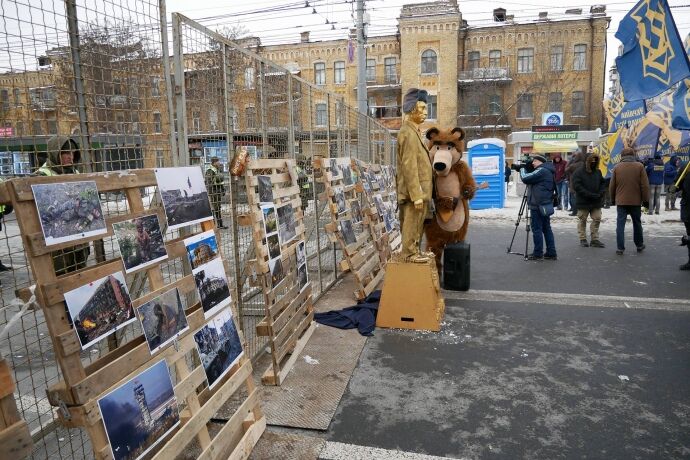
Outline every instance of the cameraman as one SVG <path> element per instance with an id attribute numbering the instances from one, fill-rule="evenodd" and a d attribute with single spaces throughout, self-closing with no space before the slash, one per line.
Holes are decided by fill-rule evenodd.
<path id="1" fill-rule="evenodd" d="M 527 255 L 528 260 L 556 260 L 557 256 L 554 235 L 550 223 L 550 216 L 553 212 L 553 196 L 555 188 L 555 169 L 552 163 L 546 163 L 546 158 L 541 155 L 534 155 L 531 160 L 519 168 L 521 181 L 528 186 L 527 203 L 530 209 L 531 219 L 530 223 L 533 234 L 534 249 L 532 254 Z M 543 252 L 544 239 L 546 243 L 546 253 Z"/>

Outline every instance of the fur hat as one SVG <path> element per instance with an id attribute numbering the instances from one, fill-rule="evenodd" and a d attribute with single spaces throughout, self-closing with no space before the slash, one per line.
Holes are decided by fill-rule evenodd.
<path id="1" fill-rule="evenodd" d="M 403 113 L 409 113 L 413 111 L 415 107 L 417 102 L 420 101 L 427 103 L 427 98 L 428 92 L 425 90 L 416 88 L 412 88 L 408 90 L 403 99 Z"/>
<path id="2" fill-rule="evenodd" d="M 538 160 L 542 162 L 542 163 L 546 163 L 547 162 L 546 158 L 542 155 L 538 154 L 534 155 L 532 155 L 532 159 L 534 160 Z"/>
<path id="3" fill-rule="evenodd" d="M 621 152 L 621 156 L 634 156 L 635 154 L 634 150 L 632 148 L 628 147 L 624 148 L 623 148 Z"/>

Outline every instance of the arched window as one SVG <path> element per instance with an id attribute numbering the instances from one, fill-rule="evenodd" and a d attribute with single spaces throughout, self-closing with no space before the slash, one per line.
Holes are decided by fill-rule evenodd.
<path id="1" fill-rule="evenodd" d="M 435 51 L 428 49 L 423 52 L 421 58 L 421 74 L 437 74 L 437 55 Z"/>

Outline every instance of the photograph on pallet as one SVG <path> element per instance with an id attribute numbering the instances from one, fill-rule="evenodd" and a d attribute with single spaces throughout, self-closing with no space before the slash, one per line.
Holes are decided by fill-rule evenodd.
<path id="1" fill-rule="evenodd" d="M 151 354 L 155 353 L 174 341 L 177 337 L 187 331 L 189 328 L 187 320 L 177 288 L 175 288 L 160 295 L 138 307 L 136 310 L 137 316 L 141 323 L 143 332 Z"/>
<path id="2" fill-rule="evenodd" d="M 177 400 L 174 393 L 172 381 L 165 360 L 162 360 L 127 381 L 99 399 L 98 405 L 114 460 L 135 460 L 143 457 L 155 447 L 165 436 L 180 424 Z"/>
<path id="3" fill-rule="evenodd" d="M 97 187 L 95 181 L 83 181 L 79 182 L 68 182 L 49 184 L 35 184 L 31 186 L 35 201 L 46 245 L 49 246 L 107 233 L 107 229 Z"/>
<path id="4" fill-rule="evenodd" d="M 221 258 L 216 258 L 208 262 L 191 271 L 194 277 L 205 318 L 209 318 L 219 311 L 230 304 L 232 300 L 228 280 L 225 271 L 223 262 Z"/>
<path id="5" fill-rule="evenodd" d="M 296 230 L 295 215 L 292 204 L 287 204 L 277 208 L 277 216 L 280 240 L 282 245 L 286 245 L 292 241 L 296 236 Z"/>
<path id="6" fill-rule="evenodd" d="M 233 317 L 231 308 L 227 307 L 194 334 L 194 338 L 199 356 L 203 366 L 210 389 L 214 388 L 239 360 L 243 355 L 243 348 Z"/>
<path id="7" fill-rule="evenodd" d="M 308 283 L 308 271 L 306 259 L 306 245 L 304 239 L 297 244 L 296 250 L 296 257 L 297 277 L 301 292 L 305 289 Z"/>
<path id="8" fill-rule="evenodd" d="M 206 221 L 213 218 L 203 173 L 199 166 L 190 167 L 162 168 L 154 170 L 168 225 L 168 230 L 173 230 L 182 227 Z"/>
<path id="9" fill-rule="evenodd" d="M 72 322 L 73 326 L 77 333 L 82 349 L 86 349 L 111 334 L 136 320 L 124 274 L 119 270 L 106 276 L 75 289 L 65 292 L 64 296 Z"/>
<path id="10" fill-rule="evenodd" d="M 158 216 L 157 214 L 152 214 L 113 224 L 113 229 L 118 243 L 126 274 L 159 263 L 168 257 Z"/>
<path id="11" fill-rule="evenodd" d="M 270 176 L 257 176 L 258 185 L 258 189 L 259 199 L 260 203 L 273 203 L 273 197 L 272 182 Z"/>
<path id="12" fill-rule="evenodd" d="M 213 230 L 210 230 L 191 237 L 184 240 L 184 243 L 189 261 L 192 269 L 195 269 L 219 256 L 219 251 L 215 233 Z"/>

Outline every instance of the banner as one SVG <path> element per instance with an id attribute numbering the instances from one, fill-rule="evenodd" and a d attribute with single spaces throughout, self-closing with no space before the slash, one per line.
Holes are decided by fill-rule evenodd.
<path id="1" fill-rule="evenodd" d="M 629 144 L 635 151 L 638 160 L 644 161 L 648 158 L 653 158 L 656 152 L 661 130 L 658 126 L 645 119 L 636 126 L 633 133 L 630 133 L 635 137 L 628 138 Z"/>
<path id="2" fill-rule="evenodd" d="M 670 88 L 673 84 L 690 76 L 690 63 L 666 0 L 640 0 L 622 20 L 615 35 L 623 44 L 623 54 L 615 59 L 626 100 L 633 101 L 651 98 Z"/>
<path id="3" fill-rule="evenodd" d="M 686 131 L 681 131 L 681 137 L 682 136 L 680 144 L 677 148 L 674 148 L 669 139 L 663 133 L 661 134 L 657 148 L 657 152 L 661 154 L 664 157 L 665 161 L 673 155 L 677 155 L 684 163 L 690 159 L 690 132 Z"/>
<path id="4" fill-rule="evenodd" d="M 629 127 L 643 119 L 646 113 L 646 105 L 644 100 L 625 102 L 624 97 L 624 92 L 621 91 L 609 100 L 607 116 L 609 123 L 608 133 L 614 133 L 622 127 Z"/>
<path id="5" fill-rule="evenodd" d="M 620 154 L 624 146 L 622 134 L 625 130 L 624 128 L 619 131 L 610 135 L 600 144 L 594 148 L 594 151 L 598 153 L 600 157 L 599 168 L 604 178 L 610 178 L 612 169 L 615 165 L 620 162 Z"/>

